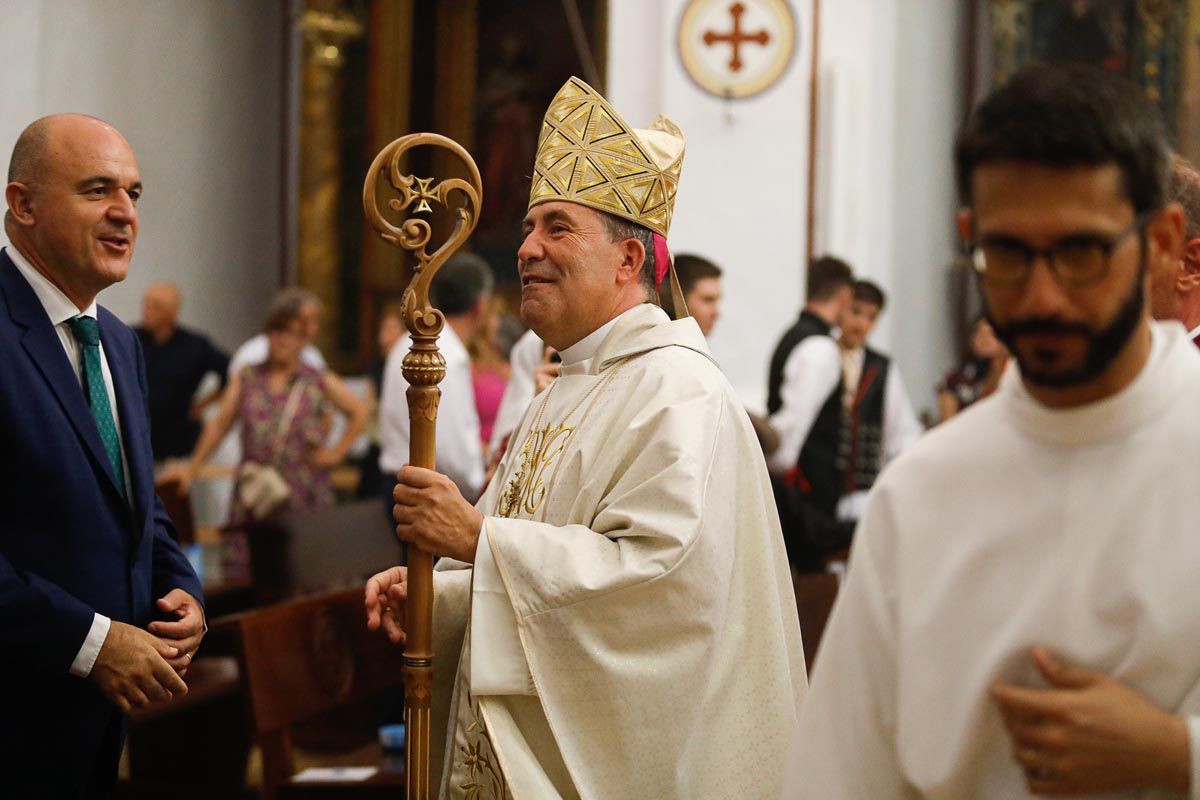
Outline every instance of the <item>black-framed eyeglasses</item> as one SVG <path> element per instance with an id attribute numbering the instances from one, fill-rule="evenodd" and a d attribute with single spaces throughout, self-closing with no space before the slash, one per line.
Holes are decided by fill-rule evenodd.
<path id="1" fill-rule="evenodd" d="M 1110 237 L 1091 235 L 1069 236 L 1054 243 L 1051 247 L 1042 249 L 1034 248 L 1019 240 L 1006 237 L 990 237 L 974 243 L 971 247 L 972 266 L 983 281 L 993 286 L 1010 287 L 1021 285 L 1029 278 L 1038 257 L 1044 257 L 1051 272 L 1061 284 L 1074 287 L 1091 285 L 1100 281 L 1108 274 L 1113 252 L 1122 241 L 1135 232 L 1139 233 L 1156 212 L 1150 211 L 1139 215 L 1130 226 Z"/>

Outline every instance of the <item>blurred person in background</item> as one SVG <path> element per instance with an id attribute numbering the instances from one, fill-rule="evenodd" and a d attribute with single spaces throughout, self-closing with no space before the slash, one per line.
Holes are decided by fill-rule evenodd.
<path id="1" fill-rule="evenodd" d="M 674 257 L 674 265 L 689 314 L 697 323 L 705 337 L 710 337 L 720 313 L 720 302 L 722 298 L 721 278 L 722 269 L 709 260 L 695 254 L 681 254 Z"/>
<path id="2" fill-rule="evenodd" d="M 320 371 L 326 369 L 326 361 L 318 349 L 312 343 L 319 332 L 322 307 L 319 297 L 309 290 L 293 286 L 280 290 L 273 299 L 267 314 L 268 318 L 279 316 L 285 316 L 299 320 L 304 341 L 300 356 L 304 363 Z M 230 377 L 239 372 L 246 366 L 263 364 L 268 358 L 268 333 L 262 332 L 249 339 L 236 350 L 230 361 L 229 370 Z"/>
<path id="3" fill-rule="evenodd" d="M 188 465 L 182 471 L 180 482 L 185 491 L 203 464 L 236 421 L 241 423 L 242 458 L 239 475 L 249 463 L 274 467 L 286 481 L 291 493 L 286 506 L 291 512 L 331 506 L 334 496 L 329 470 L 343 461 L 347 452 L 366 424 L 367 408 L 332 371 L 320 370 L 302 361 L 302 352 L 310 340 L 309 322 L 299 311 L 303 304 L 277 304 L 266 321 L 267 361 L 244 367 L 232 376 L 217 414 L 206 425 Z M 324 447 L 330 405 L 345 414 L 348 421 L 342 437 L 334 447 Z M 231 523 L 240 525 L 253 519 L 235 488 Z"/>
<path id="4" fill-rule="evenodd" d="M 1176 153 L 1172 158 L 1167 194 L 1170 200 L 1180 204 L 1185 213 L 1185 241 L 1182 256 L 1175 263 L 1162 264 L 1162 268 L 1151 271 L 1150 310 L 1154 318 L 1161 320 L 1175 319 L 1181 322 L 1188 331 L 1189 338 L 1200 347 L 1200 174 L 1191 163 Z"/>
<path id="5" fill-rule="evenodd" d="M 491 438 L 494 425 L 511 372 L 507 350 L 503 350 L 499 339 L 504 311 L 500 299 L 493 299 L 489 304 L 484 318 L 475 334 L 466 345 L 471 359 L 472 379 L 475 392 L 475 403 L 480 425 L 481 443 L 486 446 Z"/>
<path id="6" fill-rule="evenodd" d="M 1009 354 L 1003 343 L 996 337 L 992 327 L 984 315 L 980 315 L 972 325 L 969 345 L 970 355 L 961 365 L 947 374 L 938 388 L 938 400 L 940 420 L 944 422 L 975 402 L 995 392 L 1008 360 Z"/>
<path id="7" fill-rule="evenodd" d="M 464 343 L 472 340 L 483 325 L 490 301 L 494 278 L 488 263 L 475 254 L 459 253 L 452 257 L 435 276 L 431 286 L 431 303 L 445 315 L 446 323 L 437 342 L 446 364 L 446 373 L 440 384 L 442 391 L 436 428 L 437 469 L 454 481 L 464 495 L 478 497 L 484 484 L 484 461 L 473 387 L 470 356 Z M 388 519 L 392 519 L 393 493 L 396 473 L 408 462 L 411 427 L 406 394 L 409 385 L 403 374 L 403 361 L 410 348 L 411 339 L 407 332 L 392 348 L 385 367 L 380 407 L 380 431 L 382 447 L 379 463 L 383 478 L 382 495 Z"/>
<path id="8" fill-rule="evenodd" d="M 148 287 L 143 299 L 141 325 L 134 329 L 141 343 L 145 359 L 149 399 L 152 445 L 155 462 L 190 456 L 201 431 L 203 410 L 220 398 L 220 389 L 226 385 L 229 357 L 204 336 L 179 325 L 181 298 L 178 288 L 169 282 L 157 282 Z M 221 384 L 204 398 L 198 401 L 194 398 L 203 380 L 209 373 L 216 373 Z"/>

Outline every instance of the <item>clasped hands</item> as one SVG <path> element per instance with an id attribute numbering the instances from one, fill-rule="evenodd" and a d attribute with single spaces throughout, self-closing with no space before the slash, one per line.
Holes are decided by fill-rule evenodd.
<path id="1" fill-rule="evenodd" d="M 205 630 L 204 614 L 197 600 L 182 589 L 174 589 L 156 603 L 160 611 L 176 616 L 171 621 L 152 621 L 146 630 L 114 620 L 88 677 L 123 713 L 187 694 L 187 687 L 183 680 L 199 646 Z"/>
<path id="2" fill-rule="evenodd" d="M 397 474 L 398 483 L 393 493 L 393 516 L 397 524 L 396 533 L 400 539 L 434 555 L 451 557 L 467 563 L 473 563 L 484 516 L 468 502 L 451 479 L 434 471 L 406 464 Z M 401 644 L 406 640 L 402 626 L 404 606 L 407 595 L 407 568 L 398 566 L 376 574 L 367 582 L 364 601 L 369 629 L 376 630 L 382 628 L 393 644 Z"/>
<path id="3" fill-rule="evenodd" d="M 1029 792 L 1040 795 L 1070 795 L 1157 788 L 1186 792 L 1190 784 L 1190 755 L 1186 720 L 1160 709 L 1136 691 L 1108 675 L 1063 663 L 1043 647 L 1034 647 L 1032 655 L 1035 666 L 1050 686 L 1042 690 L 1003 683 L 994 684 L 991 694 L 1000 711 L 1012 745 L 1013 756 L 1024 771 Z"/>

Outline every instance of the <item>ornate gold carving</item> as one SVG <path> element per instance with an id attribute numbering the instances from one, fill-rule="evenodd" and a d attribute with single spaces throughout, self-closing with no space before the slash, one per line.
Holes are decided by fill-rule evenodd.
<path id="1" fill-rule="evenodd" d="M 465 242 L 477 223 L 481 206 L 482 188 L 478 168 L 468 152 L 454 141 L 436 134 L 420 133 L 398 138 L 379 152 L 368 171 L 363 188 L 364 215 L 384 240 L 413 253 L 418 263 L 403 298 L 403 313 L 412 338 L 412 347 L 404 362 L 404 372 L 411 384 L 408 395 L 413 427 L 409 453 L 415 467 L 435 468 L 434 426 L 414 424 L 420 418 L 436 421 L 438 383 L 445 374 L 445 363 L 437 348 L 437 338 L 444 325 L 444 315 L 430 304 L 429 287 L 439 267 Z M 405 648 L 406 701 L 409 711 L 407 770 L 407 797 L 411 800 L 429 800 L 430 712 L 433 657 L 432 636 L 433 596 L 432 555 L 414 547 L 409 552 L 409 597 L 406 612 L 408 638 Z M 433 146 L 462 161 L 470 179 L 435 180 L 403 174 L 400 165 L 408 152 L 418 146 Z M 425 220 L 410 216 L 395 224 L 384 215 L 403 215 L 411 206 L 413 214 L 429 213 L 435 200 L 452 211 L 456 224 L 446 241 L 430 254 L 431 225 Z M 380 207 L 380 194 L 389 187 L 379 185 L 382 177 L 399 196 Z"/>
<path id="2" fill-rule="evenodd" d="M 402 364 L 403 375 L 408 383 L 413 386 L 435 386 L 444 378 L 446 370 L 446 363 L 444 358 L 438 350 L 419 350 L 414 347 L 405 357 Z"/>
<path id="3" fill-rule="evenodd" d="M 466 781 L 458 787 L 463 791 L 465 800 L 503 800 L 509 797 L 506 784 L 498 761 L 495 757 L 485 725 L 480 718 L 477 701 L 471 707 L 472 721 L 465 730 L 467 745 L 459 745 L 459 757 L 456 765 L 466 773 Z"/>
<path id="4" fill-rule="evenodd" d="M 637 131 L 627 124 L 601 95 L 583 81 L 572 76 L 553 98 L 544 118 L 535 160 L 529 205 L 561 200 L 580 204 L 617 215 L 666 236 L 670 226 L 684 152 L 683 134 L 673 121 L 661 115 L 644 131 Z"/>
<path id="5" fill-rule="evenodd" d="M 428 288 L 436 271 L 465 241 L 477 223 L 482 203 L 482 188 L 478 168 L 464 148 L 447 138 L 434 133 L 410 134 L 395 141 L 379 153 L 370 168 L 364 187 L 364 210 L 368 220 L 383 239 L 415 254 L 417 260 L 412 281 L 402 300 L 406 322 L 416 344 L 421 336 L 437 336 L 443 327 L 444 317 L 428 303 Z M 400 166 L 402 159 L 413 148 L 428 145 L 440 146 L 452 152 L 468 169 L 470 180 L 450 179 L 434 183 L 434 178 L 422 178 L 403 173 Z M 431 212 L 430 202 L 437 202 L 455 213 L 455 227 L 447 240 L 431 254 L 428 250 L 432 232 L 428 221 L 410 216 L 397 225 L 387 220 L 379 207 L 376 195 L 376 181 L 383 176 L 400 196 L 387 202 L 387 210 L 395 214 L 403 213 L 413 206 L 413 215 Z"/>
<path id="6" fill-rule="evenodd" d="M 420 392 L 409 405 L 410 420 L 424 419 L 430 422 L 435 422 L 441 394 L 439 389 L 433 388 Z"/>
<path id="7" fill-rule="evenodd" d="M 507 487 L 500 495 L 497 510 L 498 516 L 510 518 L 523 514 L 533 515 L 539 509 L 547 494 L 547 488 L 542 479 L 546 470 L 562 453 L 575 430 L 575 426 L 561 426 L 531 429 L 519 453 L 515 472 Z"/>
<path id="8" fill-rule="evenodd" d="M 340 68 L 344 63 L 344 56 L 341 49 L 345 42 L 362 36 L 364 32 L 363 24 L 348 11 L 337 13 L 328 13 L 309 8 L 302 16 L 298 26 L 309 45 L 309 60 L 318 65 L 327 68 Z"/>
<path id="9" fill-rule="evenodd" d="M 404 677 L 407 695 L 411 698 L 422 700 L 432 697 L 433 675 L 431 668 L 416 668 L 406 665 Z"/>

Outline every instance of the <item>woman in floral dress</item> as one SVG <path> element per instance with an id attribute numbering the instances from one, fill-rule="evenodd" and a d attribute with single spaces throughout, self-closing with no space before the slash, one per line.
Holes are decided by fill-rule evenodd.
<path id="1" fill-rule="evenodd" d="M 340 464 L 364 426 L 368 410 L 332 371 L 318 371 L 302 362 L 299 355 L 306 343 L 303 323 L 292 309 L 278 309 L 267 319 L 268 357 L 266 363 L 246 367 L 231 377 L 218 414 L 207 423 L 181 481 L 185 488 L 236 420 L 241 422 L 242 465 L 238 469 L 239 478 L 248 462 L 272 466 L 281 474 L 291 491 L 285 508 L 292 512 L 331 506 L 334 498 L 328 469 Z M 331 408 L 345 413 L 349 421 L 339 442 L 331 448 L 324 448 Z M 235 485 L 231 523 L 237 525 L 252 521 L 252 514 L 243 504 Z"/>

